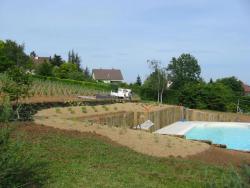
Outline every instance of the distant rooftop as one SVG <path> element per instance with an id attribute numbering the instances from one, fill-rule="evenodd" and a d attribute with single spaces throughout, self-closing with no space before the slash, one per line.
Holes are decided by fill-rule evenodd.
<path id="1" fill-rule="evenodd" d="M 35 63 L 39 63 L 37 64 L 41 63 L 44 63 L 45 61 L 49 61 L 50 57 L 41 57 L 37 56 L 33 58 L 32 58 L 34 62 Z"/>
<path id="2" fill-rule="evenodd" d="M 246 94 L 250 94 L 250 86 L 245 84 L 243 84 L 244 91 Z"/>
<path id="3" fill-rule="evenodd" d="M 121 71 L 118 69 L 93 69 L 92 72 L 93 76 L 95 80 L 105 80 L 122 81 L 123 79 L 123 77 Z"/>

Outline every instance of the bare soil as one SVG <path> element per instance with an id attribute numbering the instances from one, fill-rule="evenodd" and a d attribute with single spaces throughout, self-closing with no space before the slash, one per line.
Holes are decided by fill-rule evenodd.
<path id="1" fill-rule="evenodd" d="M 152 134 L 152 133 L 139 130 L 134 130 L 127 127 L 120 127 L 120 128 L 95 124 L 78 118 L 81 117 L 86 117 L 95 115 L 97 117 L 106 113 L 126 111 L 136 111 L 145 112 L 157 110 L 168 107 L 165 105 L 160 105 L 148 104 L 148 105 L 137 103 L 139 104 L 129 103 L 119 103 L 115 104 L 102 106 L 97 106 L 93 107 L 87 106 L 85 108 L 86 112 L 82 112 L 82 107 L 53 108 L 40 111 L 35 115 L 35 121 L 37 124 L 41 124 L 52 127 L 67 130 L 76 130 L 82 132 L 90 132 L 107 137 L 113 141 L 121 145 L 126 146 L 138 152 L 145 154 L 154 156 L 159 157 L 177 156 L 184 157 L 205 151 L 211 147 L 207 144 L 188 140 L 171 136 Z"/>
<path id="2" fill-rule="evenodd" d="M 211 147 L 203 152 L 194 155 L 188 156 L 186 158 L 191 160 L 204 162 L 210 164 L 227 166 L 231 164 L 235 166 L 240 167 L 243 163 L 245 164 L 249 164 L 250 166 L 250 154 L 238 151 L 228 150 L 211 146 Z M 115 142 L 113 141 L 109 138 L 94 132 L 82 132 L 73 130 L 69 131 L 36 124 L 28 122 L 25 123 L 23 123 L 18 126 L 18 130 L 24 131 L 24 132 L 28 133 L 28 139 L 32 139 L 37 137 L 39 135 L 45 135 L 49 133 L 57 133 L 80 138 L 81 137 L 85 137 L 99 139 L 107 143 L 120 147 L 122 145 Z"/>
<path id="3" fill-rule="evenodd" d="M 188 159 L 197 160 L 208 163 L 222 165 L 226 166 L 230 164 L 240 167 L 243 163 L 244 164 L 250 165 L 250 153 L 232 150 L 225 149 L 216 147 L 210 147 L 209 149 L 205 151 L 198 154 L 192 156 L 188 156 Z"/>
<path id="4" fill-rule="evenodd" d="M 58 102 L 75 101 L 81 101 L 83 100 L 75 96 L 33 96 L 35 97 L 30 97 L 26 99 L 22 99 L 21 102 L 24 103 L 30 104 L 31 103 L 37 103 L 54 102 Z"/>
<path id="5" fill-rule="evenodd" d="M 198 160 L 214 164 L 226 165 L 230 163 L 235 165 L 239 165 L 243 163 L 250 164 L 250 154 L 247 153 L 219 148 L 203 143 L 165 135 L 158 135 L 143 131 L 130 129 L 125 127 L 119 128 L 94 124 L 78 117 L 98 116 L 114 112 L 131 111 L 138 111 L 143 112 L 158 110 L 167 106 L 165 105 L 146 104 L 134 103 L 116 103 L 118 104 L 106 105 L 106 110 L 102 105 L 94 107 L 85 106 L 85 112 L 82 111 L 82 107 L 53 108 L 40 111 L 35 115 L 35 123 L 63 130 L 68 130 L 97 135 L 107 138 L 113 143 L 128 147 L 136 151 L 141 153 L 158 157 L 166 157 L 175 156 L 184 157 L 193 160 Z"/>

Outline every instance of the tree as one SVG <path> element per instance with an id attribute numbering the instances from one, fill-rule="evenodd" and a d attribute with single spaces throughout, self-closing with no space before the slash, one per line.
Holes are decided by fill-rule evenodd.
<path id="1" fill-rule="evenodd" d="M 140 76 L 138 75 L 136 80 L 136 84 L 139 86 L 143 85 L 142 84 L 142 82 Z"/>
<path id="2" fill-rule="evenodd" d="M 64 63 L 64 62 L 61 57 L 60 55 L 53 54 L 55 55 L 50 59 L 50 63 L 54 66 L 58 66 L 58 67 Z"/>
<path id="3" fill-rule="evenodd" d="M 244 95 L 244 92 L 243 83 L 235 77 L 233 75 L 232 77 L 228 77 L 220 79 L 217 79 L 216 82 L 219 83 L 220 83 L 228 87 L 234 92 L 236 96 L 240 96 Z"/>
<path id="4" fill-rule="evenodd" d="M 172 87 L 175 89 L 179 89 L 185 85 L 187 83 L 197 82 L 201 80 L 200 73 L 201 73 L 201 69 L 199 65 L 197 60 L 192 55 L 188 54 L 182 54 L 181 56 L 176 59 L 177 58 L 173 57 L 170 63 L 167 68 L 168 71 L 170 71 L 170 78 L 173 83 Z"/>
<path id="5" fill-rule="evenodd" d="M 37 53 L 36 55 L 35 51 L 33 51 L 30 53 L 30 57 L 34 58 L 37 57 Z"/>
<path id="6" fill-rule="evenodd" d="M 76 64 L 78 70 L 81 70 L 81 65 L 80 62 L 81 64 L 81 59 L 79 55 L 77 54 L 79 53 L 75 53 L 73 49 L 72 51 L 69 51 L 68 54 L 68 62 L 75 64 Z"/>
<path id="7" fill-rule="evenodd" d="M 14 66 L 6 72 L 5 77 L 2 81 L 2 86 L 1 91 L 9 96 L 11 101 L 14 102 L 17 107 L 16 106 L 16 111 L 17 119 L 20 119 L 19 110 L 20 112 L 21 106 L 20 99 L 23 98 L 30 96 L 30 90 L 32 82 L 30 78 L 30 76 L 24 69 L 20 67 Z"/>
<path id="8" fill-rule="evenodd" d="M 162 68 L 161 66 L 161 62 L 156 60 L 148 60 L 149 65 L 153 72 L 150 75 L 146 80 L 144 84 L 148 87 L 153 88 L 151 89 L 157 92 L 157 102 L 163 102 L 163 94 L 166 90 L 168 86 L 168 72 L 166 68 Z"/>
<path id="9" fill-rule="evenodd" d="M 21 45 L 17 44 L 15 41 L 7 40 L 5 42 L 1 41 L 0 50 L 0 72 L 3 72 L 14 66 L 29 68 L 31 65 L 31 59 L 25 54 L 24 50 L 24 46 L 23 44 Z"/>
<path id="10" fill-rule="evenodd" d="M 236 109 L 236 105 L 233 96 L 234 96 L 232 91 L 227 87 L 220 83 L 214 83 L 208 84 L 201 82 L 199 83 L 190 83 L 185 85 L 180 92 L 179 99 L 180 102 L 185 106 L 191 108 L 202 109 L 206 109 L 222 111 L 235 111 Z"/>
<path id="11" fill-rule="evenodd" d="M 54 68 L 54 72 L 55 76 L 63 79 L 67 79 L 82 80 L 84 79 L 84 75 L 82 71 L 79 71 L 76 64 L 70 63 L 63 63 L 60 67 L 56 67 Z"/>
<path id="12" fill-rule="evenodd" d="M 84 75 L 86 79 L 91 79 L 91 75 L 88 67 L 87 66 L 84 70 Z"/>
<path id="13" fill-rule="evenodd" d="M 38 64 L 36 68 L 36 74 L 43 76 L 53 76 L 53 67 L 51 63 L 47 61 L 44 62 L 39 64 Z"/>

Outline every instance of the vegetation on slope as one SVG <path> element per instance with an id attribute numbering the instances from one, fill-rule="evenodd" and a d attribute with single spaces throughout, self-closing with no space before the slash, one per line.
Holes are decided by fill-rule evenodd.
<path id="1" fill-rule="evenodd" d="M 22 126 L 18 131 L 23 134 L 22 141 L 26 143 L 22 149 L 26 155 L 32 155 L 34 160 L 39 161 L 45 164 L 44 168 L 49 176 L 43 183 L 43 187 L 237 187 L 241 187 L 243 182 L 242 178 L 233 168 L 215 166 L 193 161 L 175 158 L 160 159 L 139 154 L 127 148 L 118 145 L 111 142 L 105 138 L 89 133 L 67 132 L 41 126 L 35 125 L 33 126 Z"/>

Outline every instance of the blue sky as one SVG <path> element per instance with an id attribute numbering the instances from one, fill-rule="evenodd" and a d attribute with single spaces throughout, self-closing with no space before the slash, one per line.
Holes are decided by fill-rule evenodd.
<path id="1" fill-rule="evenodd" d="M 68 50 L 74 49 L 82 57 L 82 65 L 91 68 L 118 68 L 122 70 L 126 81 L 133 82 L 138 74 L 144 79 L 149 73 L 149 68 L 146 62 L 148 58 L 160 60 L 166 67 L 172 57 L 176 57 L 183 53 L 190 53 L 198 59 L 202 69 L 202 75 L 206 80 L 229 76 L 233 75 L 250 84 L 250 0 L 177 0 L 173 1 L 167 0 L 41 0 L 0 0 L 0 39 L 12 39 L 25 44 L 27 54 L 34 49 L 39 56 L 49 56 L 55 53 L 66 59 Z"/>

